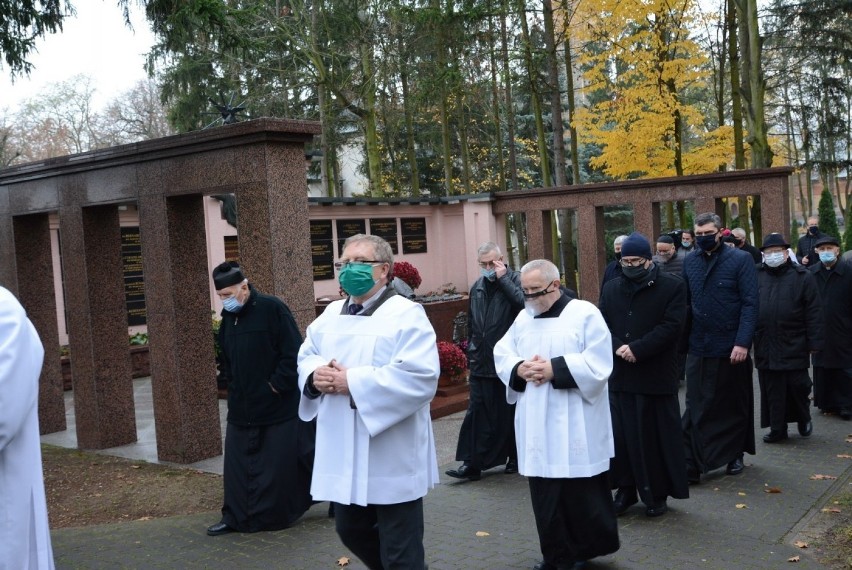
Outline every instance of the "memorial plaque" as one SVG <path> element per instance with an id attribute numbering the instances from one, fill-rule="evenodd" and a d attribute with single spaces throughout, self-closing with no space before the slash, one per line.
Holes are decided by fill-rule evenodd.
<path id="1" fill-rule="evenodd" d="M 143 325 L 147 324 L 142 266 L 140 233 L 138 227 L 121 227 L 121 250 L 123 274 L 125 287 L 125 295 L 128 325 L 133 326 Z"/>
<path id="2" fill-rule="evenodd" d="M 426 225 L 425 218 L 401 218 L 402 248 L 404 254 L 421 253 L 427 253 Z"/>
<path id="3" fill-rule="evenodd" d="M 366 234 L 366 220 L 362 218 L 363 219 L 342 219 L 336 220 L 338 247 L 338 255 L 342 255 L 343 245 L 347 238 L 359 234 Z"/>
<path id="4" fill-rule="evenodd" d="M 313 271 L 313 280 L 330 280 L 335 278 L 333 264 L 334 260 L 333 245 L 332 223 L 331 220 L 312 220 L 310 223 L 310 229 Z"/>
<path id="5" fill-rule="evenodd" d="M 239 263 L 239 243 L 238 236 L 223 236 L 224 243 L 225 261 L 234 262 Z"/>
<path id="6" fill-rule="evenodd" d="M 370 218 L 370 234 L 383 238 L 390 244 L 394 255 L 398 254 L 399 247 L 398 245 L 397 218 Z"/>

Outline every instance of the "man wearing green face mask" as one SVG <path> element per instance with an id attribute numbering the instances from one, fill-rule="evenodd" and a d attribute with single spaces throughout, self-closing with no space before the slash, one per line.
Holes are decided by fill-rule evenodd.
<path id="1" fill-rule="evenodd" d="M 302 393 L 298 414 L 305 421 L 317 418 L 317 441 L 311 492 L 313 499 L 334 501 L 335 527 L 343 543 L 370 569 L 394 568 L 425 569 L 423 497 L 439 480 L 429 404 L 435 394 L 440 369 L 436 341 L 436 336 L 422 306 L 398 295 L 390 284 L 393 255 L 388 242 L 376 236 L 360 234 L 347 239 L 338 264 L 340 286 L 350 297 L 333 303 L 310 325 L 298 357 L 299 383 Z"/>

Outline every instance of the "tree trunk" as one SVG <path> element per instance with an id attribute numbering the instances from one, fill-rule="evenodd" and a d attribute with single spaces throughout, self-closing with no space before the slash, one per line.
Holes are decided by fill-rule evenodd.
<path id="1" fill-rule="evenodd" d="M 521 24 L 525 66 L 530 92 L 534 121 L 536 129 L 538 150 L 543 187 L 549 187 L 553 185 L 550 169 L 542 114 L 540 93 L 538 87 L 532 55 L 531 42 L 527 20 L 524 0 L 518 0 L 519 16 Z"/>
<path id="2" fill-rule="evenodd" d="M 516 191 L 519 187 L 516 152 L 515 143 L 515 117 L 513 105 L 511 69 L 508 52 L 508 37 L 506 25 L 506 19 L 509 13 L 509 0 L 502 0 L 500 25 L 502 68 L 504 87 L 507 130 L 507 142 L 509 158 L 509 172 L 512 183 L 511 189 Z"/>
<path id="3" fill-rule="evenodd" d="M 497 191 L 506 191 L 506 178 L 503 141 L 500 108 L 498 71 L 497 67 L 498 65 L 495 47 L 496 32 L 494 28 L 493 16 L 488 17 L 488 37 L 491 39 L 489 47 L 489 57 L 491 72 L 492 102 L 491 102 L 493 113 L 492 117 L 494 122 L 497 169 L 498 174 Z M 493 9 L 491 1 L 489 0 L 487 8 L 490 14 Z M 505 18 L 505 14 L 499 14 L 498 17 Z"/>
<path id="4" fill-rule="evenodd" d="M 736 170 L 745 169 L 745 157 L 743 135 L 742 104 L 742 96 L 740 86 L 740 66 L 739 51 L 737 45 L 737 11 L 735 5 L 735 0 L 727 0 L 728 52 L 730 63 L 729 70 L 730 74 L 732 107 L 732 123 L 734 135 L 735 165 Z"/>
<path id="5" fill-rule="evenodd" d="M 553 8 L 551 0 L 543 0 L 543 10 L 546 46 L 551 107 L 553 146 L 553 165 L 555 185 L 560 186 L 567 185 L 565 164 L 564 133 L 562 119 L 562 108 L 561 93 L 558 69 L 555 38 L 554 33 Z"/>

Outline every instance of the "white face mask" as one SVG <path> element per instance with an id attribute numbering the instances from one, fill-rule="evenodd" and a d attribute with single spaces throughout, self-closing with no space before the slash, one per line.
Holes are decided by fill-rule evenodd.
<path id="1" fill-rule="evenodd" d="M 774 253 L 764 254 L 764 263 L 768 266 L 773 268 L 782 265 L 785 261 L 783 252 L 776 252 Z"/>
<path id="2" fill-rule="evenodd" d="M 537 304 L 527 302 L 525 305 L 525 310 L 528 315 L 533 318 L 537 316 L 542 313 L 541 308 L 537 306 Z"/>

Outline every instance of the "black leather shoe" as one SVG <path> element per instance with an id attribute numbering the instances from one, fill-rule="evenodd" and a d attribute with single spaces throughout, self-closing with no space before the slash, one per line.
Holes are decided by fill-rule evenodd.
<path id="1" fill-rule="evenodd" d="M 570 567 L 576 570 L 586 568 L 587 561 L 583 560 L 584 561 L 579 561 L 573 564 L 573 566 L 556 566 L 548 563 L 544 561 L 537 563 L 533 568 L 533 570 L 560 570 L 560 568 L 566 568 Z"/>
<path id="2" fill-rule="evenodd" d="M 481 477 L 481 470 L 477 469 L 472 469 L 468 464 L 462 464 L 458 469 L 450 469 L 445 472 L 448 476 L 459 479 L 467 479 L 473 481 L 479 480 Z"/>
<path id="3" fill-rule="evenodd" d="M 217 536 L 235 532 L 235 530 L 222 521 L 207 528 L 207 535 L 212 536 Z"/>
<path id="4" fill-rule="evenodd" d="M 738 475 L 742 473 L 744 469 L 743 457 L 739 457 L 727 464 L 726 473 L 729 475 Z"/>
<path id="5" fill-rule="evenodd" d="M 788 439 L 788 433 L 785 431 L 776 431 L 772 430 L 763 436 L 763 441 L 770 444 L 779 442 Z"/>
<path id="6" fill-rule="evenodd" d="M 803 437 L 809 437 L 812 433 L 813 426 L 811 420 L 804 422 L 798 422 L 798 430 L 799 434 Z"/>
<path id="7" fill-rule="evenodd" d="M 687 478 L 688 484 L 692 485 L 696 485 L 700 483 L 700 473 L 696 468 L 692 467 L 687 467 Z"/>
<path id="8" fill-rule="evenodd" d="M 629 507 L 637 503 L 638 500 L 635 489 L 628 490 L 619 488 L 616 493 L 613 503 L 614 508 L 617 515 L 620 515 L 627 511 Z"/>
<path id="9" fill-rule="evenodd" d="M 518 465 L 517 460 L 509 460 L 506 464 L 505 469 L 505 473 L 508 474 L 514 474 L 518 472 Z"/>
<path id="10" fill-rule="evenodd" d="M 646 507 L 645 513 L 647 517 L 658 517 L 664 515 L 668 509 L 666 499 L 653 505 Z"/>

